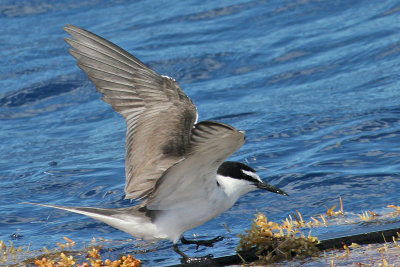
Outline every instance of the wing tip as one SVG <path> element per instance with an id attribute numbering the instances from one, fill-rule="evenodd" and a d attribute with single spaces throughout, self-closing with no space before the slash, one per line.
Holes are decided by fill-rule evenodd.
<path id="1" fill-rule="evenodd" d="M 34 205 L 39 206 L 50 207 L 54 207 L 56 206 L 44 204 L 31 202 L 21 202 L 18 204 L 23 204 Z"/>
<path id="2" fill-rule="evenodd" d="M 65 24 L 67 25 L 63 27 L 63 30 L 70 34 L 70 32 L 77 28 L 78 28 L 78 27 L 71 24 Z"/>
<path id="3" fill-rule="evenodd" d="M 63 30 L 65 30 L 67 32 L 75 30 L 83 30 L 83 29 L 75 25 L 67 23 L 63 28 Z"/>

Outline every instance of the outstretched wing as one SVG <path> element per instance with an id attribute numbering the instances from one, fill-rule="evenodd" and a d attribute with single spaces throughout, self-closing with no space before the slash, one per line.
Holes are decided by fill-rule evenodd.
<path id="1" fill-rule="evenodd" d="M 225 124 L 215 122 L 205 121 L 197 124 L 192 131 L 190 150 L 188 155 L 182 160 L 169 168 L 157 182 L 153 191 L 147 199 L 146 208 L 153 210 L 163 210 L 177 208 L 182 202 L 186 207 L 190 201 L 202 201 L 207 192 L 211 192 L 215 189 L 216 183 L 215 177 L 217 173 L 217 169 L 223 162 L 227 158 L 242 146 L 245 140 L 245 133 Z"/>
<path id="2" fill-rule="evenodd" d="M 103 100 L 108 103 L 125 118 L 127 126 L 126 139 L 126 160 L 125 164 L 126 178 L 126 184 L 125 188 L 126 198 L 137 198 L 146 197 L 151 191 L 156 181 L 166 169 L 180 160 L 188 152 L 190 140 L 190 134 L 197 116 L 196 108 L 190 99 L 182 90 L 179 85 L 174 79 L 160 75 L 139 60 L 121 48 L 101 37 L 73 25 L 68 25 L 64 28 L 74 39 L 64 39 L 73 48 L 69 51 L 78 61 L 78 66 L 86 73 L 88 78 L 94 83 L 98 91 L 104 95 Z"/>

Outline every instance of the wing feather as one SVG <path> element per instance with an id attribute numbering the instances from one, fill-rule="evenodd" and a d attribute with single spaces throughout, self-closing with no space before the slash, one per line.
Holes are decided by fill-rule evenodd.
<path id="1" fill-rule="evenodd" d="M 169 168 L 157 182 L 153 191 L 147 200 L 146 207 L 152 210 L 165 210 L 175 208 L 182 203 L 186 205 L 191 201 L 202 201 L 205 195 L 217 186 L 215 178 L 218 169 L 222 162 L 241 147 L 244 142 L 245 133 L 225 124 L 215 122 L 205 121 L 197 124 L 192 131 L 190 149 L 189 154 L 179 162 Z"/>
<path id="2" fill-rule="evenodd" d="M 158 178 L 171 166 L 182 159 L 189 150 L 191 132 L 197 116 L 196 108 L 192 102 L 182 90 L 175 80 L 158 74 L 135 57 L 119 47 L 101 37 L 73 25 L 67 25 L 64 29 L 73 37 L 64 39 L 71 47 L 70 54 L 78 60 L 78 65 L 95 85 L 98 91 L 104 95 L 103 100 L 109 104 L 126 119 L 127 128 L 126 137 L 126 161 L 125 165 L 126 179 L 125 193 L 127 198 L 139 198 L 146 197 L 152 190 Z"/>

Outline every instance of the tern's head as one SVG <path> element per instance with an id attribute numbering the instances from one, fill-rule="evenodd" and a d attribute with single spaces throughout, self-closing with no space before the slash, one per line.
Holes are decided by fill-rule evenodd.
<path id="1" fill-rule="evenodd" d="M 217 180 L 220 186 L 222 186 L 227 194 L 236 195 L 237 198 L 244 194 L 257 189 L 261 189 L 280 194 L 287 196 L 288 194 L 282 190 L 274 186 L 267 183 L 263 182 L 257 174 L 255 170 L 248 166 L 239 162 L 225 161 L 219 168 L 217 172 Z"/>

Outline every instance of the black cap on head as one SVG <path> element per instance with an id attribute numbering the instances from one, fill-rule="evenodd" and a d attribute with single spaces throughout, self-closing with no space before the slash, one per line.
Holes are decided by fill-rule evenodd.
<path id="1" fill-rule="evenodd" d="M 226 161 L 222 163 L 218 169 L 217 174 L 224 176 L 238 179 L 242 179 L 246 176 L 243 172 L 243 170 L 250 172 L 256 173 L 256 171 L 250 167 L 242 163 L 238 162 L 228 161 Z"/>
<path id="2" fill-rule="evenodd" d="M 282 190 L 274 186 L 264 182 L 258 179 L 257 180 L 258 176 L 248 175 L 252 173 L 256 174 L 256 171 L 252 168 L 243 163 L 230 161 L 224 161 L 221 165 L 217 171 L 217 174 L 228 177 L 236 179 L 240 179 L 250 181 L 248 182 L 253 182 L 256 187 L 260 189 L 267 190 L 271 192 L 281 194 L 287 196 L 289 195 Z"/>

